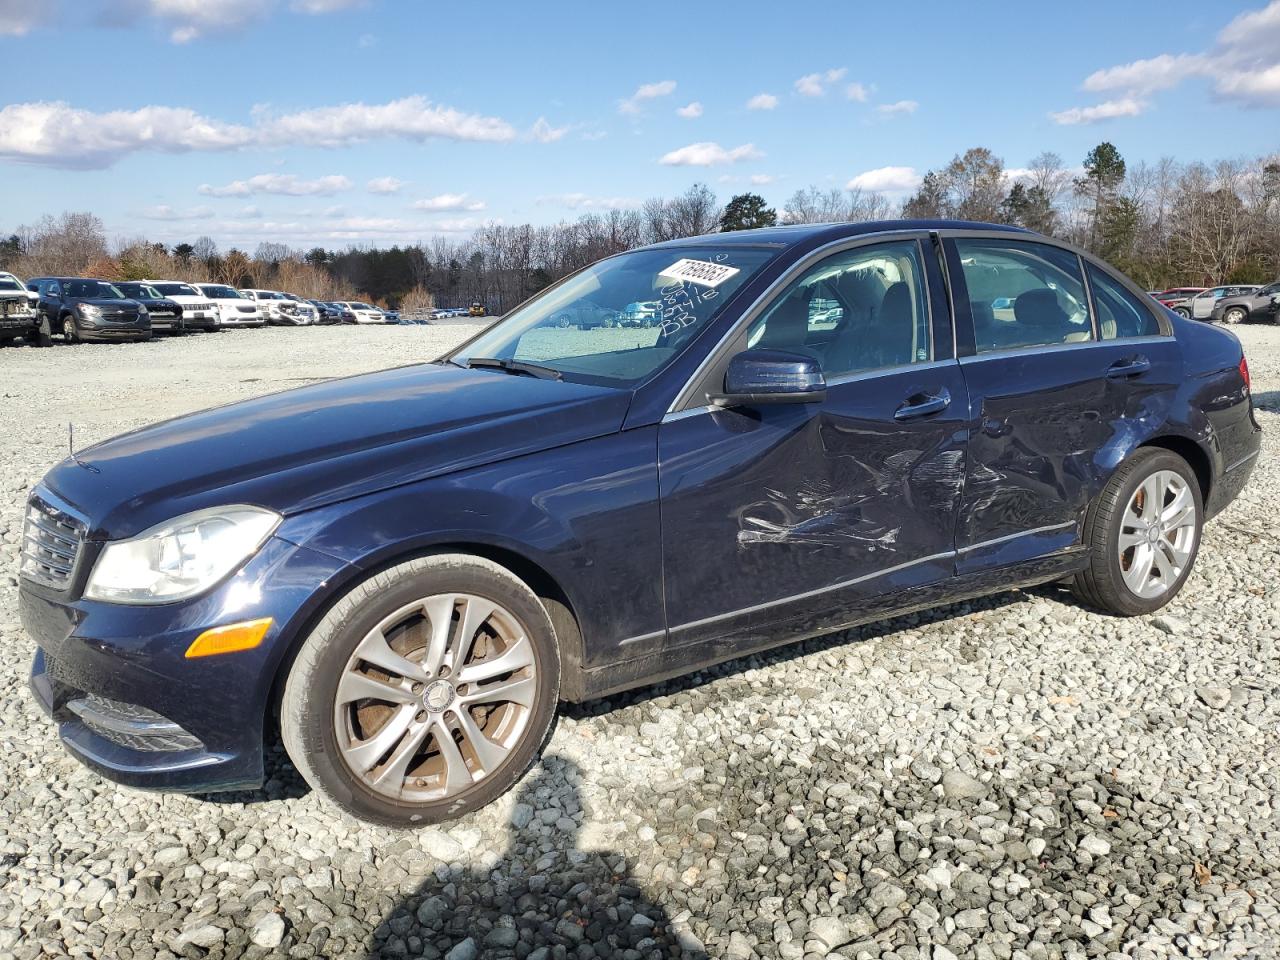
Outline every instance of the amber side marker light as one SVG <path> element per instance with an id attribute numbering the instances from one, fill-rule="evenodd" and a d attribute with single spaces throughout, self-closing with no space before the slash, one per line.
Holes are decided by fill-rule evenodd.
<path id="1" fill-rule="evenodd" d="M 252 649 L 258 646 L 273 623 L 273 618 L 268 617 L 212 628 L 205 631 L 192 642 L 185 654 L 185 658 L 195 658 L 237 652 Z"/>

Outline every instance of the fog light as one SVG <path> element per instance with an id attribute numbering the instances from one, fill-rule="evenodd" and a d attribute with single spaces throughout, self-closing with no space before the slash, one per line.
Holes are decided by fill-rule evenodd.
<path id="1" fill-rule="evenodd" d="M 195 658 L 243 651 L 255 648 L 259 645 L 273 622 L 273 618 L 268 617 L 209 629 L 198 636 L 191 644 L 185 654 L 185 658 Z"/>

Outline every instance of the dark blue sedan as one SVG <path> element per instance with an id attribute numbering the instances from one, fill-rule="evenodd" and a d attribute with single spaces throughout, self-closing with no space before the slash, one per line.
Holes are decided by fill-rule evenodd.
<path id="1" fill-rule="evenodd" d="M 264 737 L 277 714 L 286 749 L 312 787 L 357 817 L 388 824 L 423 824 L 460 815 L 505 792 L 539 755 L 559 701 L 581 701 L 848 625 L 1018 586 L 1069 580 L 1082 601 L 1119 616 L 1150 613 L 1168 602 L 1187 581 L 1205 522 L 1241 492 L 1260 449 L 1246 362 L 1231 333 L 1178 318 L 1093 256 L 1029 232 L 969 223 L 902 221 L 770 229 L 678 240 L 611 257 L 561 281 L 442 359 L 284 392 L 154 425 L 88 449 L 56 466 L 30 496 L 23 545 L 20 612 L 38 647 L 30 682 L 69 750 L 105 776 L 138 786 L 200 791 L 260 784 Z M 633 303 L 653 304 L 653 325 L 562 326 L 565 313 L 622 313 Z"/>

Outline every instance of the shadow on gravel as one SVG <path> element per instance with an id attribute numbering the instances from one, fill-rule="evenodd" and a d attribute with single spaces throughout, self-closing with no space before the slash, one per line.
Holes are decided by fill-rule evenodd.
<path id="1" fill-rule="evenodd" d="M 699 944 L 679 939 L 663 909 L 646 898 L 621 854 L 609 851 L 585 851 L 578 849 L 579 825 L 584 815 L 579 787 L 580 772 L 573 762 L 550 754 L 521 785 L 505 852 L 489 868 L 458 872 L 443 867 L 387 915 L 374 931 L 368 958 L 418 957 L 472 960 L 477 957 L 519 957 L 529 960 L 568 956 L 707 958 Z"/>
<path id="2" fill-rule="evenodd" d="M 1280 391 L 1264 391 L 1253 395 L 1253 401 L 1255 408 L 1265 410 L 1269 412 L 1280 412 Z"/>
<path id="3" fill-rule="evenodd" d="M 273 727 L 273 733 L 264 744 L 264 784 L 257 790 L 229 791 L 193 795 L 196 800 L 216 805 L 237 803 L 248 805 L 304 797 L 311 789 L 291 763 L 279 735 L 278 727 Z"/>

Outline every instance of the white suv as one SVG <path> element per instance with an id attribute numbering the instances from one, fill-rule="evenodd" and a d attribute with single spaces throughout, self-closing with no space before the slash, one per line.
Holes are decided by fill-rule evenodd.
<path id="1" fill-rule="evenodd" d="M 284 293 L 286 299 L 293 301 L 299 319 L 298 325 L 317 325 L 320 318 L 318 309 L 308 301 L 294 294 Z"/>
<path id="2" fill-rule="evenodd" d="M 345 307 L 353 313 L 357 324 L 384 324 L 389 322 L 384 313 L 377 308 L 362 302 L 348 301 L 337 301 L 338 304 Z"/>
<path id="3" fill-rule="evenodd" d="M 251 288 L 238 291 L 244 296 L 252 300 L 257 304 L 261 316 L 266 323 L 273 325 L 299 325 L 300 321 L 295 302 L 277 291 Z"/>
<path id="4" fill-rule="evenodd" d="M 164 297 L 179 304 L 182 308 L 183 326 L 185 330 L 200 329 L 211 331 L 220 329 L 221 325 L 219 311 L 213 302 L 193 285 L 179 281 L 150 279 L 139 281 L 154 288 Z"/>
<path id="5" fill-rule="evenodd" d="M 196 284 L 197 288 L 212 301 L 219 314 L 221 325 L 225 327 L 259 327 L 266 323 L 259 311 L 257 303 L 243 295 L 232 287 L 220 284 Z"/>

